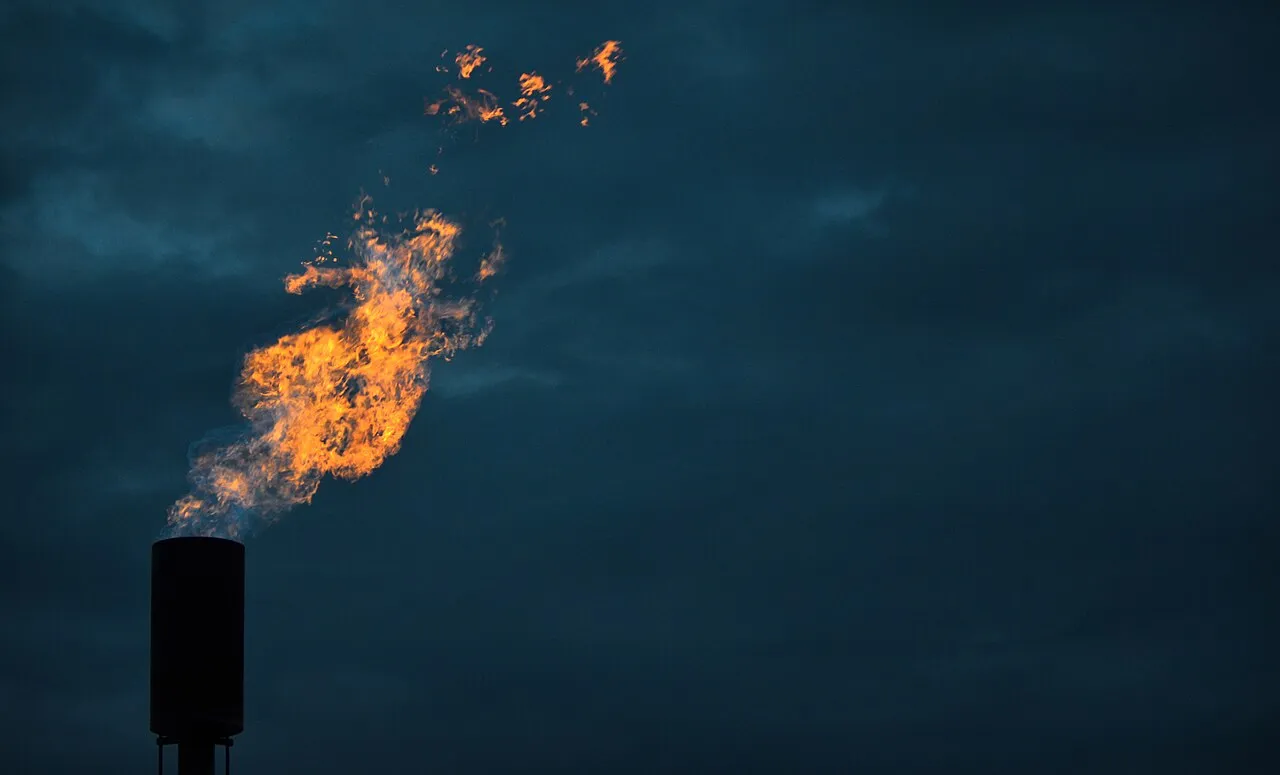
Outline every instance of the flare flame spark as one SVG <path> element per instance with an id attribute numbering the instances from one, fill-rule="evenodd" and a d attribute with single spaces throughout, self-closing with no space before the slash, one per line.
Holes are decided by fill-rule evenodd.
<path id="1" fill-rule="evenodd" d="M 480 89 L 473 95 L 469 95 L 453 85 L 445 88 L 449 98 L 426 104 L 425 115 L 438 115 L 442 113 L 452 117 L 458 123 L 477 120 L 483 123 L 495 120 L 500 125 L 506 125 L 508 120 L 496 96 L 486 90 Z"/>
<path id="2" fill-rule="evenodd" d="M 501 101 L 493 92 L 482 89 L 469 93 L 455 85 L 445 86 L 445 97 L 426 103 L 425 115 L 450 117 L 452 124 L 472 122 L 488 123 L 493 122 L 505 127 L 510 121 Z M 520 96 L 510 103 L 514 116 L 520 121 L 534 118 L 542 113 L 542 105 L 551 98 L 552 85 L 544 76 L 534 71 L 521 73 L 517 80 Z M 576 60 L 577 73 L 592 67 L 602 72 L 604 83 L 609 84 L 615 75 L 622 51 L 620 43 L 615 40 L 608 40 L 596 48 L 590 56 Z M 470 43 L 464 50 L 455 56 L 459 79 L 471 79 L 488 58 L 481 53 L 485 49 Z M 585 101 L 578 101 L 579 125 L 589 126 L 589 116 L 597 115 Z M 448 72 L 448 68 L 442 65 L 436 67 L 437 72 Z M 575 93 L 571 84 L 564 91 L 571 96 Z M 446 51 L 441 54 L 442 58 L 447 55 Z"/>
<path id="3" fill-rule="evenodd" d="M 595 50 L 591 56 L 577 60 L 577 71 L 580 72 L 589 66 L 593 66 L 601 71 L 605 84 L 611 83 L 616 71 L 618 63 L 621 59 L 622 50 L 619 41 L 611 40 L 605 42 Z"/>
<path id="4" fill-rule="evenodd" d="M 519 81 L 522 96 L 515 101 L 514 105 L 519 112 L 519 120 L 531 119 L 536 117 L 539 103 L 548 100 L 551 87 L 542 76 L 535 73 L 525 73 L 520 76 Z"/>
<path id="5" fill-rule="evenodd" d="M 474 71 L 485 63 L 486 57 L 482 54 L 483 48 L 472 44 L 468 44 L 463 52 L 458 53 L 455 59 L 455 63 L 458 67 L 458 76 L 462 79 L 466 79 L 470 78 Z"/>

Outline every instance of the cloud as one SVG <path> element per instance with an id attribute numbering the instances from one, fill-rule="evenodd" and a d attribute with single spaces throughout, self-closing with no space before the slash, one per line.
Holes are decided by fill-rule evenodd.
<path id="1" fill-rule="evenodd" d="M 819 225 L 845 225 L 864 220 L 875 213 L 884 203 L 887 194 L 883 191 L 842 190 L 818 197 L 813 204 L 813 215 Z"/>
<path id="2" fill-rule="evenodd" d="M 8 212 L 5 219 L 13 233 L 26 232 L 30 239 L 25 256 L 10 259 L 15 269 L 53 283 L 86 283 L 119 273 L 126 263 L 125 273 L 150 270 L 167 262 L 180 261 L 204 275 L 236 274 L 244 269 L 229 248 L 244 231 L 231 223 L 192 224 L 188 230 L 154 214 L 133 213 L 110 204 L 114 192 L 102 176 L 90 175 L 47 177 L 35 184 L 27 205 Z"/>
<path id="3" fill-rule="evenodd" d="M 327 232 L 341 232 L 361 187 L 391 210 L 437 205 L 475 225 L 503 216 L 510 261 L 487 308 L 496 325 L 485 346 L 434 367 L 432 388 L 399 454 L 365 481 L 325 483 L 316 498 L 250 544 L 250 728 L 235 751 L 247 766 L 320 772 L 420 762 L 424 745 L 442 770 L 775 771 L 861 766 L 897 772 L 1040 771 L 1054 761 L 1221 764 L 1263 738 L 1274 575 L 1256 548 L 1274 544 L 1267 459 L 1274 414 L 1278 274 L 1266 248 L 1273 243 L 1276 110 L 1262 95 L 1270 19 L 1134 3 L 1103 7 L 814 2 L 596 6 L 565 14 L 514 3 L 426 8 L 376 0 L 361 4 L 42 3 L 4 12 L 3 74 L 12 82 L 0 190 L 6 248 L 0 266 L 0 447 L 9 517 L 0 522 L 0 612 L 16 635 L 5 643 L 0 701 L 31 710 L 7 729 L 15 739 L 51 742 L 49 762 L 15 744 L 17 770 L 81 771 L 106 750 L 123 771 L 153 764 L 144 739 L 147 547 L 184 484 L 187 445 L 238 417 L 228 400 L 242 353 L 315 316 L 332 298 L 284 294 L 279 283 Z M 621 38 L 628 55 L 615 84 L 590 94 L 600 116 L 582 130 L 571 109 L 499 131 L 441 137 L 420 112 L 442 49 L 476 41 L 505 69 L 565 67 L 605 36 Z M 489 247 L 484 226 L 466 232 L 471 253 Z M 76 729 L 78 744 L 53 744 L 49 729 Z"/>

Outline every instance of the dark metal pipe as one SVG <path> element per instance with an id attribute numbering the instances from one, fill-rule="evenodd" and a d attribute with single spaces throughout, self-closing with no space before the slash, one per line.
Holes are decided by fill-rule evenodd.
<path id="1" fill-rule="evenodd" d="M 213 742 L 186 741 L 178 743 L 178 775 L 214 775 L 215 769 L 215 746 Z"/>

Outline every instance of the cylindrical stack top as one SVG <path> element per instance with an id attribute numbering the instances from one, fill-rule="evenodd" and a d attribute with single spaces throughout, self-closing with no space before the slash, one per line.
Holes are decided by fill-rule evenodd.
<path id="1" fill-rule="evenodd" d="M 212 741 L 236 735 L 243 730 L 244 599 L 245 545 L 226 539 L 206 537 L 177 537 L 154 542 L 152 556 L 151 639 L 151 731 L 174 741 Z"/>

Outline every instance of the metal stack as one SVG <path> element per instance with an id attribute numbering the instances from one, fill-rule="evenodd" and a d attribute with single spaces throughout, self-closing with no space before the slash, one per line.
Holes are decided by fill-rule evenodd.
<path id="1" fill-rule="evenodd" d="M 178 746 L 178 775 L 213 775 L 216 746 L 225 746 L 225 770 L 229 774 L 232 737 L 243 731 L 245 546 L 237 541 L 207 537 L 177 537 L 154 542 L 152 550 L 150 728 L 158 737 L 158 771 L 163 772 L 165 746 Z"/>

